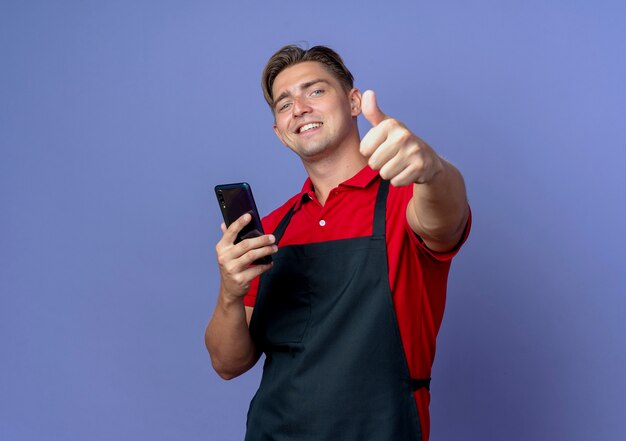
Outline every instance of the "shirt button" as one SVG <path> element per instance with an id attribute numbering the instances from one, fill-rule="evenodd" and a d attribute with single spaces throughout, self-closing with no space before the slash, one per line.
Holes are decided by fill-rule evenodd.
<path id="1" fill-rule="evenodd" d="M 326 221 L 322 219 L 322 220 L 319 221 L 319 225 L 323 227 L 324 226 L 326 225 Z"/>

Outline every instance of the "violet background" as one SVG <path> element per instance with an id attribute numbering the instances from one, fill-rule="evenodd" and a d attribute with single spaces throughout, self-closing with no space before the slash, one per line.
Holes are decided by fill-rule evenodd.
<path id="1" fill-rule="evenodd" d="M 187 1 L 0 1 L 0 440 L 237 440 L 243 437 L 247 406 L 259 380 L 260 368 L 228 383 L 211 370 L 202 335 L 215 303 L 218 280 L 213 248 L 220 236 L 220 214 L 212 191 L 214 184 L 246 180 L 253 186 L 259 208 L 265 214 L 299 190 L 305 176 L 298 159 L 278 142 L 258 83 L 266 58 L 285 43 L 329 44 L 343 55 L 360 89 L 375 89 L 384 112 L 400 119 L 463 170 L 474 215 L 472 236 L 453 264 L 446 312 L 433 373 L 431 440 L 622 440 L 626 429 L 626 325 L 626 280 L 624 275 L 626 160 L 626 7 L 623 2 L 603 0 L 385 2 Z"/>

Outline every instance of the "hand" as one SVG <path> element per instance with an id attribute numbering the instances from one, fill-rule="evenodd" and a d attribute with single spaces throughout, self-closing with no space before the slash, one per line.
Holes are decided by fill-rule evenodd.
<path id="1" fill-rule="evenodd" d="M 238 299 L 246 295 L 253 279 L 271 268 L 273 264 L 251 265 L 257 259 L 273 254 L 277 251 L 277 247 L 274 243 L 275 239 L 273 235 L 264 235 L 243 240 L 237 244 L 233 244 L 237 235 L 251 220 L 251 215 L 246 213 L 226 228 L 225 223 L 221 225 L 223 236 L 216 246 L 217 259 L 219 267 L 221 280 L 221 292 L 231 300 Z"/>
<path id="2" fill-rule="evenodd" d="M 409 185 L 413 183 L 421 184 L 430 182 L 443 168 L 442 160 L 429 145 L 414 134 L 401 122 L 386 115 L 381 111 L 377 104 L 375 93 L 369 90 L 362 94 L 362 112 L 364 116 L 373 126 L 364 137 L 360 144 L 360 153 L 368 159 L 368 165 L 375 170 L 379 170 L 380 176 L 384 179 L 390 180 L 392 185 L 397 187 Z"/>

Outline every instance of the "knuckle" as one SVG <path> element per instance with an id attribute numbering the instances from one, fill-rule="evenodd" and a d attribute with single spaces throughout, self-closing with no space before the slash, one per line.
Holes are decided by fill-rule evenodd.
<path id="1" fill-rule="evenodd" d="M 371 154 L 371 146 L 369 141 L 365 140 L 366 141 L 361 142 L 360 147 L 360 153 L 367 156 L 367 155 Z"/>
<path id="2" fill-rule="evenodd" d="M 411 142 L 412 140 L 412 134 L 407 130 L 405 129 L 401 129 L 397 135 L 399 141 L 407 144 Z M 416 147 L 415 145 L 411 145 L 412 148 Z"/>
<path id="3" fill-rule="evenodd" d="M 422 168 L 425 162 L 423 157 L 417 148 L 412 147 L 405 152 L 408 162 L 412 168 Z"/>
<path id="4" fill-rule="evenodd" d="M 417 169 L 422 169 L 425 167 L 426 163 L 424 159 L 421 155 L 413 155 L 413 160 L 412 162 L 414 167 L 419 168 Z"/>
<path id="5" fill-rule="evenodd" d="M 238 231 L 242 228 L 242 221 L 241 219 L 237 219 L 237 220 L 231 223 L 227 230 L 234 233 Z"/>
<path id="6" fill-rule="evenodd" d="M 425 178 L 425 172 L 426 170 L 423 163 L 413 166 L 410 174 L 411 178 L 412 181 L 418 183 L 423 183 L 426 181 Z"/>
<path id="7" fill-rule="evenodd" d="M 250 251 L 247 256 L 247 258 L 249 262 L 247 263 L 251 263 L 262 256 L 262 249 L 256 249 L 251 251 Z"/>
<path id="8" fill-rule="evenodd" d="M 413 165 L 412 169 L 413 173 L 412 174 L 417 176 L 421 176 L 424 172 L 426 168 L 423 162 L 424 161 L 419 161 L 414 164 Z"/>
<path id="9" fill-rule="evenodd" d="M 420 155 L 421 151 L 420 147 L 418 143 L 411 143 L 408 148 L 408 152 L 412 155 L 416 155 L 414 156 Z"/>
<path id="10" fill-rule="evenodd" d="M 391 130 L 392 129 L 393 130 L 404 129 L 404 125 L 399 121 L 397 119 L 393 119 L 393 118 L 388 120 L 388 124 Z"/>
<path id="11" fill-rule="evenodd" d="M 245 252 L 251 249 L 251 245 L 250 240 L 242 240 L 239 245 L 241 249 Z"/>
<path id="12" fill-rule="evenodd" d="M 233 276 L 233 280 L 236 284 L 240 286 L 244 286 L 246 283 L 245 277 L 240 273 L 237 274 Z"/>
<path id="13" fill-rule="evenodd" d="M 225 261 L 223 265 L 223 267 L 226 273 L 231 274 L 233 274 L 235 269 L 235 265 L 233 261 Z"/>

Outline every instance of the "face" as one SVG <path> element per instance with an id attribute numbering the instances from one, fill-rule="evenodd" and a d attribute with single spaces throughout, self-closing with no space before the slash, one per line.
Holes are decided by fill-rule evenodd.
<path id="1" fill-rule="evenodd" d="M 306 61 L 286 68 L 275 79 L 272 90 L 274 100 L 275 132 L 281 141 L 304 160 L 313 160 L 321 158 L 337 149 L 347 145 L 354 139 L 358 140 L 358 131 L 355 117 L 360 113 L 361 96 L 357 88 L 347 92 L 339 81 L 319 62 Z"/>

